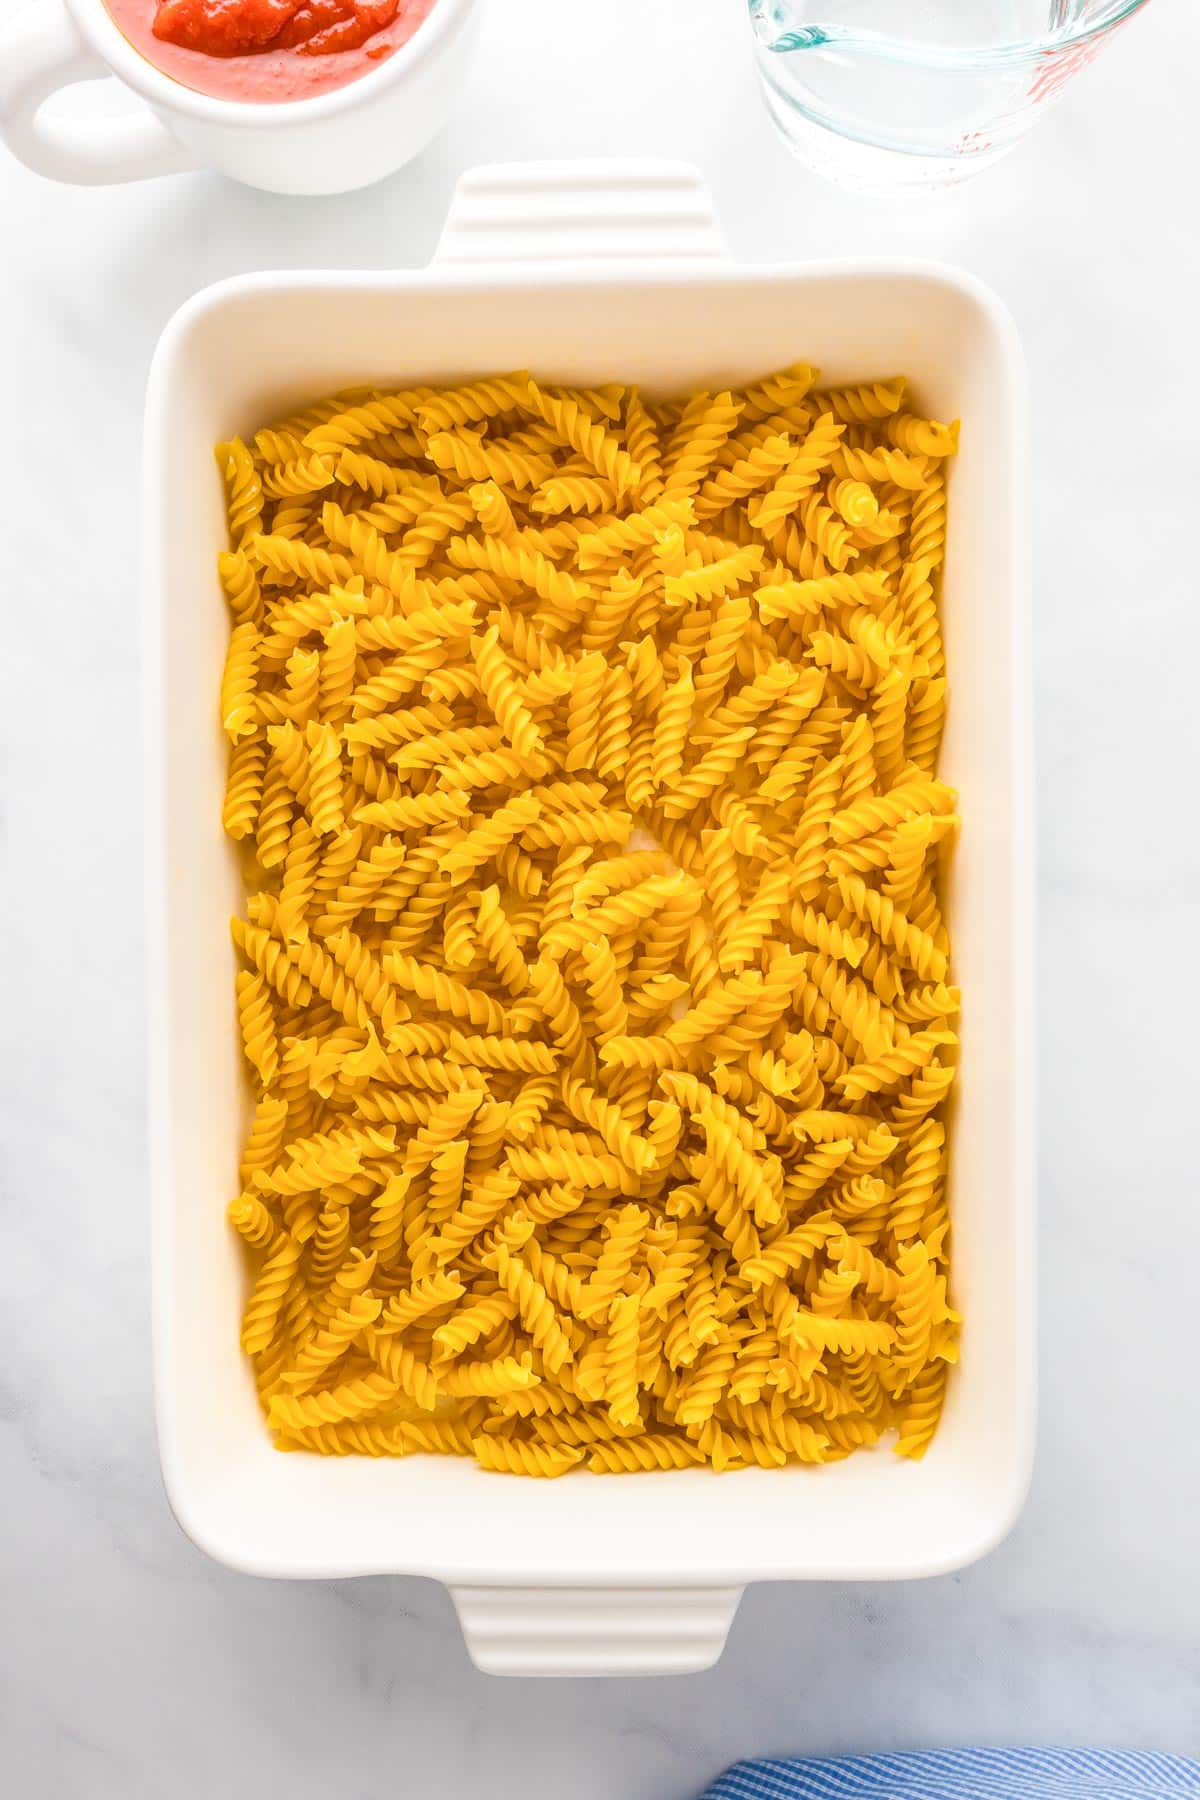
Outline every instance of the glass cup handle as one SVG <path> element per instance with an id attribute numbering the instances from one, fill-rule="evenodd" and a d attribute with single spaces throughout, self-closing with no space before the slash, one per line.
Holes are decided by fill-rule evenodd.
<path id="1" fill-rule="evenodd" d="M 197 164 L 150 108 L 132 96 L 125 116 L 116 119 L 74 120 L 43 117 L 41 108 L 59 89 L 112 74 L 106 63 L 86 42 L 60 0 L 40 0 L 0 35 L 0 137 L 23 163 L 36 172 L 62 182 L 80 185 L 114 184 L 183 171 Z"/>
<path id="2" fill-rule="evenodd" d="M 608 160 L 491 165 L 470 170 L 459 179 L 434 260 L 438 266 L 472 266 L 650 262 L 692 266 L 719 263 L 727 256 L 709 191 L 698 171 L 686 162 Z"/>

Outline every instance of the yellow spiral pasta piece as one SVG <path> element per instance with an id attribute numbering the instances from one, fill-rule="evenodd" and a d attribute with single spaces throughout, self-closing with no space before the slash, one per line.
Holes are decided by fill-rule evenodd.
<path id="1" fill-rule="evenodd" d="M 457 1415 L 443 1413 L 434 1418 L 402 1423 L 396 1428 L 396 1437 L 401 1447 L 401 1453 L 416 1451 L 428 1454 L 466 1456 L 471 1456 L 476 1423 L 469 1415 Z"/>
<path id="2" fill-rule="evenodd" d="M 470 1037 L 460 1032 L 452 1032 L 449 1051 L 457 1060 L 479 1068 L 538 1074 L 552 1074 L 557 1066 L 557 1059 L 550 1047 L 537 1041 L 493 1036 Z"/>
<path id="3" fill-rule="evenodd" d="M 900 449 L 911 454 L 937 458 L 947 457 L 955 450 L 957 439 L 957 426 L 919 418 L 909 414 L 896 412 L 887 420 L 886 433 L 888 440 Z"/>
<path id="4" fill-rule="evenodd" d="M 540 801 L 533 795 L 525 794 L 498 808 L 475 825 L 460 841 L 444 851 L 440 859 L 440 867 L 453 884 L 464 882 L 486 863 L 496 858 L 499 852 L 528 830 L 540 818 L 542 810 Z"/>
<path id="5" fill-rule="evenodd" d="M 585 573 L 629 552 L 650 549 L 662 533 L 693 522 L 694 514 L 690 500 L 684 496 L 664 497 L 643 508 L 600 526 L 586 525 L 579 533 L 576 549 L 580 567 Z"/>
<path id="6" fill-rule="evenodd" d="M 690 664 L 682 658 L 678 676 L 664 691 L 655 722 L 651 756 L 651 781 L 655 788 L 668 788 L 679 778 L 694 700 L 694 688 Z"/>
<path id="7" fill-rule="evenodd" d="M 700 900 L 687 877 L 677 872 L 672 874 L 653 874 L 632 886 L 620 888 L 599 904 L 581 912 L 574 920 L 562 922 L 543 934 L 546 946 L 556 955 L 572 947 L 582 949 L 599 934 L 607 937 L 630 931 L 639 932 L 673 903 L 687 897 L 687 911 L 693 911 Z"/>
<path id="8" fill-rule="evenodd" d="M 479 989 L 469 988 L 441 971 L 407 954 L 393 954 L 385 959 L 384 973 L 395 983 L 425 1001 L 437 1012 L 464 1019 L 486 1031 L 499 1032 L 505 1023 L 504 1009 Z"/>
<path id="9" fill-rule="evenodd" d="M 756 545 L 734 549 L 727 554 L 709 563 L 686 568 L 680 573 L 666 575 L 664 585 L 667 602 L 673 607 L 689 607 L 702 600 L 714 601 L 753 580 L 763 564 L 763 551 Z"/>
<path id="10" fill-rule="evenodd" d="M 695 500 L 695 508 L 698 518 L 709 517 L 773 484 L 792 460 L 795 450 L 794 441 L 785 433 L 773 433 L 748 449 L 747 453 L 705 481 Z"/>
<path id="11" fill-rule="evenodd" d="M 926 563 L 930 569 L 937 569 L 944 559 L 946 517 L 945 478 L 940 470 L 930 476 L 923 488 L 914 496 L 911 514 L 908 553 L 912 560 Z"/>
<path id="12" fill-rule="evenodd" d="M 598 747 L 601 707 L 607 669 L 604 657 L 596 652 L 583 657 L 578 664 L 568 703 L 565 767 L 573 770 L 594 768 Z"/>
<path id="13" fill-rule="evenodd" d="M 512 671 L 500 643 L 498 631 L 493 626 L 480 639 L 471 639 L 471 650 L 483 694 L 497 722 L 516 755 L 533 764 L 545 766 L 545 747 L 543 737 L 526 704 L 520 697 Z"/>
<path id="14" fill-rule="evenodd" d="M 249 1179 L 256 1169 L 270 1167 L 277 1161 L 289 1122 L 289 1107 L 286 1099 L 277 1095 L 262 1095 L 256 1105 L 253 1119 L 241 1159 L 239 1172 L 243 1181 Z"/>
<path id="15" fill-rule="evenodd" d="M 920 490 L 929 478 L 930 466 L 928 459 L 922 456 L 911 456 L 884 443 L 873 442 L 859 443 L 855 434 L 848 432 L 833 462 L 834 473 L 840 477 L 867 483 L 888 484 L 910 491 Z"/>
<path id="16" fill-rule="evenodd" d="M 709 1421 L 725 1393 L 736 1362 L 736 1345 L 726 1338 L 717 1342 L 704 1351 L 694 1367 L 674 1414 L 676 1421 L 685 1428 L 701 1426 Z"/>
<path id="17" fill-rule="evenodd" d="M 939 623 L 931 578 L 936 566 L 935 560 L 927 555 L 902 563 L 897 586 L 897 607 L 901 614 L 905 633 L 929 678 L 938 678 L 943 672 L 944 660 Z"/>
<path id="18" fill-rule="evenodd" d="M 439 1391 L 446 1396 L 499 1399 L 537 1387 L 542 1378 L 533 1371 L 528 1360 L 501 1355 L 493 1360 L 462 1363 L 450 1370 L 442 1372 L 439 1377 Z"/>
<path id="19" fill-rule="evenodd" d="M 758 1226 L 770 1226 L 780 1222 L 781 1208 L 777 1187 L 781 1186 L 778 1165 L 764 1153 L 751 1123 L 730 1102 L 709 1091 L 693 1115 L 705 1135 L 710 1156 L 715 1166 L 720 1166 Z M 734 1245 L 734 1253 L 740 1262 L 748 1252 Z"/>
<path id="20" fill-rule="evenodd" d="M 502 1244 L 496 1253 L 496 1274 L 501 1288 L 515 1304 L 518 1316 L 542 1358 L 542 1364 L 549 1375 L 556 1375 L 573 1357 L 570 1340 L 563 1328 L 557 1310 L 546 1291 L 520 1256 L 511 1256 Z"/>
<path id="21" fill-rule="evenodd" d="M 280 1234 L 274 1217 L 258 1196 L 247 1192 L 231 1203 L 227 1209 L 227 1217 L 247 1245 L 253 1249 L 266 1250 L 277 1247 Z"/>
<path id="22" fill-rule="evenodd" d="M 662 1471 L 689 1467 L 703 1460 L 703 1454 L 697 1445 L 684 1438 L 658 1434 L 631 1438 L 613 1439 L 593 1444 L 589 1450 L 587 1460 L 589 1471 L 610 1474 Z"/>
<path id="23" fill-rule="evenodd" d="M 623 636 L 631 616 L 638 611 L 650 591 L 646 576 L 619 567 L 608 577 L 604 586 L 589 597 L 586 611 L 578 607 L 582 629 L 581 643 L 584 651 L 601 651 L 607 654 Z M 561 630 L 566 622 L 560 614 L 554 624 Z"/>
<path id="24" fill-rule="evenodd" d="M 646 1140 L 631 1130 L 624 1120 L 618 1107 L 585 1082 L 575 1077 L 565 1077 L 561 1091 L 565 1106 L 574 1117 L 595 1130 L 608 1149 L 636 1173 L 643 1174 L 653 1165 L 655 1160 L 653 1148 Z"/>
<path id="25" fill-rule="evenodd" d="M 239 437 L 217 446 L 216 457 L 225 483 L 230 534 L 235 550 L 242 549 L 260 530 L 263 511 L 263 493 L 262 484 L 253 455 Z"/>
<path id="26" fill-rule="evenodd" d="M 643 499 L 652 500 L 661 492 L 662 482 L 661 453 L 657 428 L 638 390 L 631 387 L 625 397 L 625 443 L 634 464 L 641 472 L 638 492 Z"/>
<path id="27" fill-rule="evenodd" d="M 493 884 L 480 892 L 476 901 L 476 934 L 482 953 L 490 962 L 502 984 L 514 996 L 522 994 L 527 989 L 529 980 L 527 963 L 504 906 L 499 885 Z"/>
<path id="28" fill-rule="evenodd" d="M 312 988 L 303 973 L 289 957 L 285 947 L 271 936 L 267 930 L 235 918 L 231 923 L 231 931 L 235 945 L 289 1005 L 304 1006 L 312 999 Z"/>
<path id="29" fill-rule="evenodd" d="M 471 808 L 464 793 L 454 791 L 397 797 L 371 803 L 356 810 L 355 819 L 365 825 L 370 825 L 386 832 L 402 832 L 415 830 L 464 818 Z"/>
<path id="30" fill-rule="evenodd" d="M 567 1446 L 554 1447 L 515 1438 L 496 1435 L 481 1435 L 472 1441 L 473 1454 L 482 1467 L 493 1472 L 549 1478 L 559 1477 L 580 1463 L 586 1454 L 583 1448 Z"/>
<path id="31" fill-rule="evenodd" d="M 278 1072 L 279 1064 L 279 1050 L 274 1011 L 271 1005 L 266 983 L 261 975 L 240 971 L 236 985 L 238 1009 L 245 1053 L 263 1087 L 270 1088 Z"/>
<path id="32" fill-rule="evenodd" d="M 923 777 L 912 777 L 879 798 L 864 798 L 831 819 L 830 834 L 835 843 L 844 844 L 899 826 L 923 812 L 948 814 L 954 810 L 955 792 L 938 781 Z"/>
<path id="33" fill-rule="evenodd" d="M 308 1266 L 310 1285 L 315 1289 L 327 1288 L 344 1262 L 350 1239 L 351 1223 L 348 1207 L 329 1202 L 320 1212 L 311 1242 Z"/>
<path id="34" fill-rule="evenodd" d="M 617 502 L 616 490 L 610 482 L 600 477 L 577 474 L 565 474 L 546 479 L 531 498 L 531 511 L 542 514 L 593 514 L 609 512 Z"/>
<path id="35" fill-rule="evenodd" d="M 398 1385 L 379 1372 L 358 1377 L 322 1392 L 308 1395 L 274 1394 L 269 1402 L 268 1417 L 273 1426 L 287 1430 L 305 1429 L 322 1424 L 332 1424 L 360 1419 L 387 1406 L 400 1390 Z"/>
<path id="36" fill-rule="evenodd" d="M 524 370 L 514 373 L 439 391 L 428 391 L 419 403 L 417 416 L 423 429 L 428 433 L 474 424 L 518 409 L 528 388 L 529 376 Z"/>
<path id="37" fill-rule="evenodd" d="M 813 494 L 804 501 L 802 512 L 804 529 L 808 540 L 826 565 L 835 571 L 842 572 L 858 553 L 850 533 L 833 509 L 825 505 L 818 494 Z"/>
<path id="38" fill-rule="evenodd" d="M 384 1378 L 391 1383 L 398 1394 L 407 1396 L 422 1412 L 431 1412 L 436 1405 L 441 1393 L 440 1377 L 396 1334 L 381 1335 L 371 1328 L 365 1335 L 366 1343 Z"/>
<path id="39" fill-rule="evenodd" d="M 741 1273 L 744 1279 L 759 1288 L 776 1281 L 784 1281 L 803 1268 L 823 1249 L 837 1230 L 836 1222 L 828 1215 L 816 1217 L 773 1240 L 741 1265 Z"/>
<path id="40" fill-rule="evenodd" d="M 897 1340 L 897 1329 L 887 1322 L 823 1316 L 801 1308 L 797 1314 L 795 1331 L 798 1338 L 823 1350 L 845 1355 L 851 1353 L 882 1354 L 892 1349 Z"/>
<path id="41" fill-rule="evenodd" d="M 262 477 L 263 492 L 268 496 L 276 498 L 305 496 L 330 486 L 334 479 L 334 460 L 331 456 L 319 454 L 301 455 L 290 461 L 273 465 L 265 470 Z"/>
<path id="42" fill-rule="evenodd" d="M 693 495 L 702 486 L 721 449 L 736 427 L 743 405 L 727 390 L 712 397 L 697 395 L 685 411 L 684 416 L 664 455 L 664 483 L 666 495 L 673 497 Z"/>
<path id="43" fill-rule="evenodd" d="M 929 1254 L 928 1246 L 918 1238 L 901 1249 L 897 1258 L 898 1291 L 895 1303 L 897 1347 L 894 1364 L 896 1375 L 909 1380 L 928 1360 L 935 1327 L 948 1316 L 943 1293 L 944 1284 Z"/>
<path id="44" fill-rule="evenodd" d="M 334 1313 L 327 1323 L 310 1335 L 293 1361 L 280 1378 L 292 1393 L 312 1387 L 378 1317 L 382 1306 L 378 1298 L 361 1294 L 351 1298 L 348 1304 Z"/>
<path id="45" fill-rule="evenodd" d="M 623 777 L 628 763 L 632 725 L 632 681 L 627 669 L 619 664 L 608 670 L 603 690 L 596 750 L 595 766 L 598 776 L 609 781 L 620 781 Z"/>
<path id="46" fill-rule="evenodd" d="M 605 1221 L 603 1244 L 593 1272 L 583 1289 L 580 1317 L 599 1320 L 607 1317 L 613 1303 L 621 1292 L 640 1252 L 650 1220 L 646 1209 L 634 1204 L 627 1204 L 613 1211 Z"/>
<path id="47" fill-rule="evenodd" d="M 866 884 L 860 876 L 839 876 L 837 887 L 845 903 L 855 917 L 870 925 L 880 938 L 896 952 L 922 980 L 943 981 L 947 973 L 948 959 L 934 939 L 904 915 L 891 900 Z"/>
<path id="48" fill-rule="evenodd" d="M 481 538 L 455 537 L 448 543 L 446 552 L 450 562 L 457 568 L 489 570 L 494 574 L 528 586 L 544 600 L 571 607 L 579 600 L 580 590 L 573 578 L 561 571 L 540 551 L 530 548 L 520 540 L 485 535 Z"/>
<path id="49" fill-rule="evenodd" d="M 912 701 L 904 725 L 905 731 L 902 750 L 897 746 L 896 763 L 902 759 L 931 775 L 936 766 L 945 718 L 947 685 L 944 677 L 923 680 L 914 686 Z"/>
<path id="50" fill-rule="evenodd" d="M 784 524 L 816 487 L 836 452 L 843 428 L 828 411 L 818 418 L 773 485 L 748 507 L 748 517 L 757 529 L 764 531 Z"/>
<path id="51" fill-rule="evenodd" d="M 926 1452 L 935 1432 L 942 1411 L 948 1370 L 945 1361 L 937 1360 L 927 1365 L 915 1379 L 897 1418 L 898 1435 L 895 1447 L 898 1454 L 913 1459 L 920 1459 Z"/>
<path id="52" fill-rule="evenodd" d="M 492 479 L 507 489 L 524 491 L 537 488 L 550 475 L 553 465 L 549 457 L 501 445 L 497 440 L 486 440 L 477 434 L 461 431 L 432 434 L 428 440 L 427 453 L 438 469 L 452 472 L 462 480 L 474 483 Z"/>
<path id="53" fill-rule="evenodd" d="M 403 1017 L 398 998 L 372 950 L 347 926 L 326 938 L 325 946 L 330 958 L 345 974 L 371 1012 L 376 1015 L 385 1034 L 389 1033 L 399 1017 Z"/>
<path id="54" fill-rule="evenodd" d="M 251 620 L 245 620 L 234 627 L 230 640 L 221 689 L 221 717 L 223 728 L 233 743 L 256 732 L 258 711 L 255 696 L 260 635 L 257 625 Z"/>
<path id="55" fill-rule="evenodd" d="M 447 907 L 443 915 L 443 948 L 444 960 L 450 968 L 460 971 L 471 969 L 476 959 L 475 913 L 469 896 L 464 894 Z"/>
<path id="56" fill-rule="evenodd" d="M 285 720 L 303 727 L 318 709 L 321 661 L 318 652 L 298 649 L 287 658 L 285 686 L 282 701 L 276 703 Z M 264 717 L 276 708 L 264 698 L 259 703 L 258 712 Z"/>
<path id="57" fill-rule="evenodd" d="M 278 433 L 300 437 L 309 448 L 317 451 L 380 437 L 410 424 L 416 417 L 415 407 L 429 390 L 416 388 L 385 395 L 366 387 L 342 392 L 276 427 Z"/>
<path id="58" fill-rule="evenodd" d="M 414 479 L 412 471 L 372 455 L 346 448 L 333 460 L 333 472 L 338 482 L 348 486 L 360 488 L 382 501 L 395 496 L 412 494 Z M 332 460 L 332 453 L 326 453 L 326 462 Z M 391 515 L 384 515 L 390 525 L 393 521 Z M 406 507 L 400 516 L 408 516 Z"/>
<path id="59" fill-rule="evenodd" d="M 457 1309 L 451 1318 L 433 1330 L 433 1343 L 438 1356 L 443 1362 L 452 1361 L 516 1317 L 516 1304 L 501 1291 Z M 523 1372 L 518 1382 L 511 1374 L 508 1383 L 500 1389 L 504 1399 L 537 1384 L 528 1379 L 531 1371 L 518 1364 Z"/>
<path id="60" fill-rule="evenodd" d="M 944 1171 L 945 1130 L 939 1120 L 926 1120 L 913 1132 L 907 1148 L 902 1176 L 895 1189 L 889 1220 L 892 1232 L 898 1242 L 906 1242 L 918 1237 L 937 1199 Z"/>
<path id="61" fill-rule="evenodd" d="M 264 792 L 264 780 L 267 763 L 267 748 L 262 739 L 256 736 L 241 739 L 231 754 L 222 817 L 223 828 L 230 837 L 241 841 L 253 833 L 258 820 Z"/>
<path id="62" fill-rule="evenodd" d="M 368 1419 L 361 1421 L 345 1421 L 339 1424 L 323 1424 L 292 1429 L 277 1440 L 277 1447 L 286 1450 L 298 1449 L 314 1451 L 322 1455 L 400 1456 L 411 1447 L 399 1426 Z"/>
<path id="63" fill-rule="evenodd" d="M 793 871 L 787 864 L 777 867 L 770 867 L 762 874 L 754 891 L 724 935 L 718 960 L 723 972 L 736 972 L 752 961 L 784 912 L 788 901 L 793 881 Z"/>
<path id="64" fill-rule="evenodd" d="M 860 527 L 872 524 L 879 516 L 879 501 L 874 491 L 866 482 L 847 477 L 840 477 L 830 483 L 827 491 L 829 504 L 848 527 Z"/>
<path id="65" fill-rule="evenodd" d="M 814 395 L 814 400 L 829 410 L 835 418 L 848 422 L 866 422 L 885 419 L 899 411 L 905 396 L 906 384 L 902 377 L 891 381 L 858 384 L 820 392 Z"/>
<path id="66" fill-rule="evenodd" d="M 353 562 L 345 555 L 281 535 L 258 533 L 249 539 L 244 547 L 259 571 L 263 585 L 278 585 L 297 580 L 304 580 L 326 589 L 352 579 L 356 572 Z"/>
<path id="67" fill-rule="evenodd" d="M 316 877 L 321 861 L 321 839 L 305 822 L 301 820 L 293 830 L 283 869 L 274 924 L 275 932 L 289 944 L 306 938 L 308 934 L 306 915 L 313 898 Z"/>
<path id="68" fill-rule="evenodd" d="M 751 617 L 752 605 L 749 595 L 735 594 L 723 600 L 715 611 L 704 649 L 696 669 L 694 684 L 694 706 L 698 714 L 711 709 L 719 702 L 734 669 Z"/>
<path id="69" fill-rule="evenodd" d="M 331 623 L 324 633 L 324 651 L 320 659 L 319 692 L 321 711 L 327 718 L 336 721 L 345 716 L 355 684 L 355 672 L 358 650 L 356 625 L 353 618 L 340 618 Z"/>
<path id="70" fill-rule="evenodd" d="M 412 608 L 418 604 L 419 593 L 410 562 L 402 555 L 390 550 L 384 538 L 361 516 L 346 514 L 335 502 L 326 500 L 321 509 L 321 528 L 329 542 L 345 552 L 345 559 L 355 574 L 386 589 L 403 607 Z"/>
<path id="71" fill-rule="evenodd" d="M 302 1252 L 302 1244 L 289 1235 L 281 1234 L 259 1270 L 243 1316 L 241 1338 L 244 1350 L 252 1356 L 266 1350 L 275 1335 L 281 1309 L 297 1270 Z"/>
<path id="72" fill-rule="evenodd" d="M 517 528 L 512 509 L 502 489 L 494 480 L 473 484 L 468 490 L 468 495 L 481 527 L 487 536 L 510 540 L 515 535 Z"/>
<path id="73" fill-rule="evenodd" d="M 319 933 L 332 933 L 372 906 L 404 865 L 409 853 L 405 843 L 385 839 L 347 869 L 343 879 L 327 878 L 321 899 L 325 909 L 314 921 L 314 929 Z"/>
<path id="74" fill-rule="evenodd" d="M 321 836 L 341 832 L 345 823 L 343 807 L 344 789 L 340 745 L 337 732 L 329 725 L 311 719 L 306 727 L 308 800 L 310 816 L 315 829 Z"/>
<path id="75" fill-rule="evenodd" d="M 584 407 L 567 395 L 555 395 L 530 380 L 525 403 L 528 408 L 538 416 L 620 494 L 640 484 L 643 472 L 615 437 L 592 419 Z"/>
<path id="76" fill-rule="evenodd" d="M 613 1301 L 610 1312 L 605 1362 L 605 1393 L 609 1420 L 615 1429 L 628 1429 L 641 1424 L 641 1413 L 638 1401 L 639 1299 L 632 1295 L 619 1295 Z"/>
<path id="77" fill-rule="evenodd" d="M 746 387 L 740 395 L 743 419 L 749 421 L 768 417 L 797 407 L 809 392 L 817 380 L 817 370 L 804 361 L 799 361 Z"/>

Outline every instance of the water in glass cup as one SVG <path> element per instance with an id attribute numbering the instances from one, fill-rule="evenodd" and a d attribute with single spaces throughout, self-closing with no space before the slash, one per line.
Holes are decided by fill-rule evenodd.
<path id="1" fill-rule="evenodd" d="M 1072 75 L 1087 64 L 1117 26 L 1139 9 L 1147 0 L 749 0 L 758 64 L 771 117 L 791 147 L 811 166 L 835 181 L 876 192 L 949 185 L 990 164 L 1011 148 Z"/>

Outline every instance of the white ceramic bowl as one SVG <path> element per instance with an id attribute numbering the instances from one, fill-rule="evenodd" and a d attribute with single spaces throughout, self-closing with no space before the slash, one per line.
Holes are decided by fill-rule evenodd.
<path id="1" fill-rule="evenodd" d="M 124 37 L 101 0 L 40 0 L 0 35 L 0 137 L 29 168 L 62 182 L 107 185 L 208 166 L 248 185 L 275 192 L 311 195 L 338 193 L 370 185 L 409 162 L 447 121 L 462 86 L 479 19 L 476 0 L 438 0 L 410 40 L 369 74 L 320 96 L 285 104 L 253 104 L 217 98 L 185 88 L 146 60 Z M 114 74 L 132 93 L 130 106 L 116 119 L 74 119 L 41 109 L 61 88 Z"/>
<path id="2" fill-rule="evenodd" d="M 686 168 L 618 165 L 482 170 L 461 182 L 435 265 L 423 272 L 265 275 L 225 282 L 188 303 L 165 331 L 151 373 L 146 436 L 146 644 L 150 1044 L 157 1395 L 162 1458 L 171 1504 L 188 1535 L 221 1562 L 262 1576 L 337 1577 L 392 1571 L 435 1577 L 450 1584 L 473 1658 L 484 1669 L 529 1674 L 679 1672 L 717 1658 L 746 1581 L 907 1578 L 951 1570 L 981 1556 L 1009 1530 L 1023 1501 L 1031 1463 L 1034 1393 L 1030 680 L 1028 661 L 1028 456 L 1021 352 L 1009 316 L 975 280 L 931 266 L 890 261 L 740 269 L 724 259 L 705 191 Z M 965 1315 L 962 1353 L 938 1436 L 923 1463 L 867 1452 L 829 1468 L 530 1481 L 498 1477 L 459 1459 L 322 1459 L 272 1450 L 236 1336 L 246 1276 L 239 1246 L 223 1222 L 249 1106 L 239 1062 L 228 917 L 241 901 L 237 867 L 219 826 L 226 756 L 215 705 L 228 627 L 212 564 L 225 527 L 211 444 L 347 382 L 451 381 L 521 365 L 568 382 L 636 381 L 663 391 L 737 382 L 804 356 L 833 381 L 907 371 L 931 413 L 965 421 L 954 476 L 944 604 L 952 698 L 943 769 L 960 788 L 965 822 L 947 897 L 965 1006 L 951 1173 L 955 1296 Z"/>

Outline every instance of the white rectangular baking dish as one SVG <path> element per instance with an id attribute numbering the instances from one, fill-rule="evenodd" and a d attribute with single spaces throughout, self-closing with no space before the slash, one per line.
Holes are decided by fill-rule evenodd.
<path id="1" fill-rule="evenodd" d="M 743 1583 L 760 1579 L 902 1579 L 954 1569 L 987 1552 L 1013 1525 L 1030 1476 L 1034 1403 L 1031 808 L 1027 445 L 1022 357 L 1010 318 L 978 282 L 938 268 L 892 261 L 739 269 L 724 258 L 706 193 L 695 174 L 677 166 L 606 164 L 479 171 L 463 178 L 435 264 L 422 272 L 260 275 L 214 286 L 185 306 L 163 334 L 151 375 L 147 414 L 145 672 L 148 726 L 148 916 L 155 1346 L 160 1448 L 170 1503 L 187 1534 L 219 1561 L 255 1575 L 320 1578 L 395 1571 L 435 1577 L 451 1585 L 473 1659 L 486 1670 L 530 1674 L 678 1672 L 708 1666 L 720 1653 Z M 636 381 L 662 391 L 738 382 L 803 356 L 834 381 L 907 371 L 931 414 L 965 420 L 953 482 L 944 625 L 953 692 L 943 771 L 961 789 L 965 826 L 951 872 L 949 908 L 965 1005 L 952 1167 L 956 1298 L 965 1315 L 962 1356 L 935 1445 L 919 1465 L 879 1450 L 833 1467 L 714 1475 L 708 1470 L 548 1483 L 497 1477 L 459 1459 L 321 1459 L 272 1450 L 236 1337 L 245 1276 L 239 1247 L 223 1221 L 248 1108 L 239 1062 L 228 917 L 240 902 L 238 871 L 219 827 L 226 755 L 215 703 L 228 629 L 212 563 L 225 529 L 212 443 L 347 382 L 449 381 L 521 365 L 569 382 Z"/>

